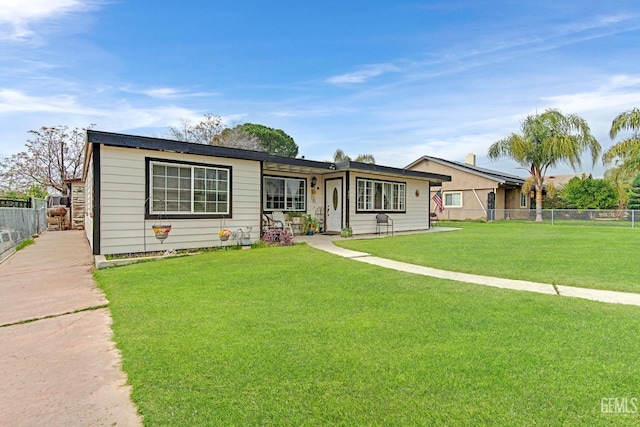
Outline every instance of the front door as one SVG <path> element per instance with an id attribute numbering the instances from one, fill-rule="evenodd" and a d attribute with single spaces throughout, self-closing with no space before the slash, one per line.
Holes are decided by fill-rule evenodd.
<path id="1" fill-rule="evenodd" d="M 327 219 L 326 217 L 327 225 L 325 231 L 334 232 L 340 232 L 342 228 L 342 180 L 340 179 L 326 180 L 326 211 Z"/>

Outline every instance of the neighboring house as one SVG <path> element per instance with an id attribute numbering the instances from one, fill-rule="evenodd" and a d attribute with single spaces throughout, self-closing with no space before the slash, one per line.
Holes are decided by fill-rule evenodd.
<path id="1" fill-rule="evenodd" d="M 565 186 L 570 180 L 574 178 L 587 179 L 592 179 L 592 173 L 576 173 L 574 174 L 550 175 L 545 177 L 545 183 L 549 182 L 553 184 L 554 187 L 558 190 Z"/>
<path id="2" fill-rule="evenodd" d="M 521 192 L 525 179 L 523 178 L 476 166 L 475 154 L 468 154 L 464 163 L 447 160 L 430 156 L 423 156 L 405 167 L 410 170 L 432 173 L 450 175 L 452 181 L 443 183 L 441 188 L 435 186 L 431 187 L 431 196 L 441 189 L 444 208 L 444 212 L 440 213 L 436 212 L 441 219 L 456 219 L 454 220 L 488 218 L 488 208 L 490 193 L 494 193 L 495 205 L 495 219 L 501 219 L 515 217 L 520 213 L 528 215 L 528 212 L 517 212 L 521 210 L 528 210 L 531 205 L 530 195 Z"/>
<path id="3" fill-rule="evenodd" d="M 354 162 L 335 163 L 274 156 L 263 152 L 88 130 L 83 178 L 86 196 L 85 229 L 94 254 L 113 254 L 176 249 L 201 248 L 236 243 L 219 241 L 218 231 L 223 228 L 234 230 L 251 228 L 251 241 L 259 240 L 265 212 L 282 211 L 298 211 L 320 216 L 327 232 L 339 232 L 344 227 L 351 226 L 354 234 L 374 233 L 376 229 L 376 213 L 385 212 L 392 218 L 395 232 L 429 229 L 430 187 L 451 180 L 447 175 Z M 163 245 L 153 237 L 152 225 L 160 222 L 172 225 L 169 236 Z"/>

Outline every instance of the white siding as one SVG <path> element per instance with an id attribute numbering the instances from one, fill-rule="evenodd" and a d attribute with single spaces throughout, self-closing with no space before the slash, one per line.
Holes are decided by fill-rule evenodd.
<path id="1" fill-rule="evenodd" d="M 260 236 L 260 162 L 254 161 L 210 157 L 136 149 L 136 150 L 106 146 L 101 146 L 101 231 L 100 254 L 111 254 L 174 249 L 198 248 L 225 245 L 235 245 L 235 241 L 220 242 L 217 232 L 223 227 L 233 230 L 252 226 L 251 238 L 256 241 Z M 231 198 L 232 219 L 173 219 L 160 221 L 172 224 L 172 229 L 163 245 L 155 238 L 151 226 L 159 220 L 153 219 L 145 219 L 145 201 L 148 196 L 145 193 L 145 157 L 149 157 L 204 164 L 232 166 L 232 183 Z M 91 227 L 87 221 L 87 233 Z"/>
<path id="2" fill-rule="evenodd" d="M 429 185 L 428 181 L 411 179 L 405 177 L 372 175 L 353 171 L 350 175 L 349 214 L 349 224 L 352 228 L 354 234 L 367 234 L 376 232 L 376 215 L 379 211 L 368 213 L 356 213 L 357 202 L 356 179 L 361 178 L 406 183 L 406 212 L 386 212 L 393 221 L 394 231 L 408 231 L 425 230 L 429 228 L 428 212 L 429 206 Z M 417 189 L 419 193 L 418 197 L 416 194 Z M 386 225 L 384 230 L 386 233 Z"/>
<path id="3" fill-rule="evenodd" d="M 93 241 L 93 199 L 94 195 L 93 190 L 93 181 L 94 177 L 93 170 L 93 158 L 91 153 L 91 158 L 88 164 L 88 169 L 85 178 L 85 188 L 84 195 L 85 199 L 84 224 L 86 236 L 92 251 L 94 246 Z"/>

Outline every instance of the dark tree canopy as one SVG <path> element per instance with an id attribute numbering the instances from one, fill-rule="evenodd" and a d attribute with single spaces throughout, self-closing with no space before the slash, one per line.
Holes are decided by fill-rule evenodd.
<path id="1" fill-rule="evenodd" d="M 271 154 L 286 157 L 290 157 L 295 158 L 298 154 L 298 147 L 293 138 L 280 129 L 275 129 L 259 124 L 247 123 L 236 126 L 241 129 L 241 130 L 258 138 L 261 142 L 262 149 Z"/>

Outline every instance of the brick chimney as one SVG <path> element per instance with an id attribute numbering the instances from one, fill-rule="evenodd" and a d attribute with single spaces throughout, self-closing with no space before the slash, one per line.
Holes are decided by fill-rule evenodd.
<path id="1" fill-rule="evenodd" d="M 466 155 L 465 159 L 465 163 L 471 166 L 476 166 L 476 155 L 472 153 L 470 153 Z"/>

